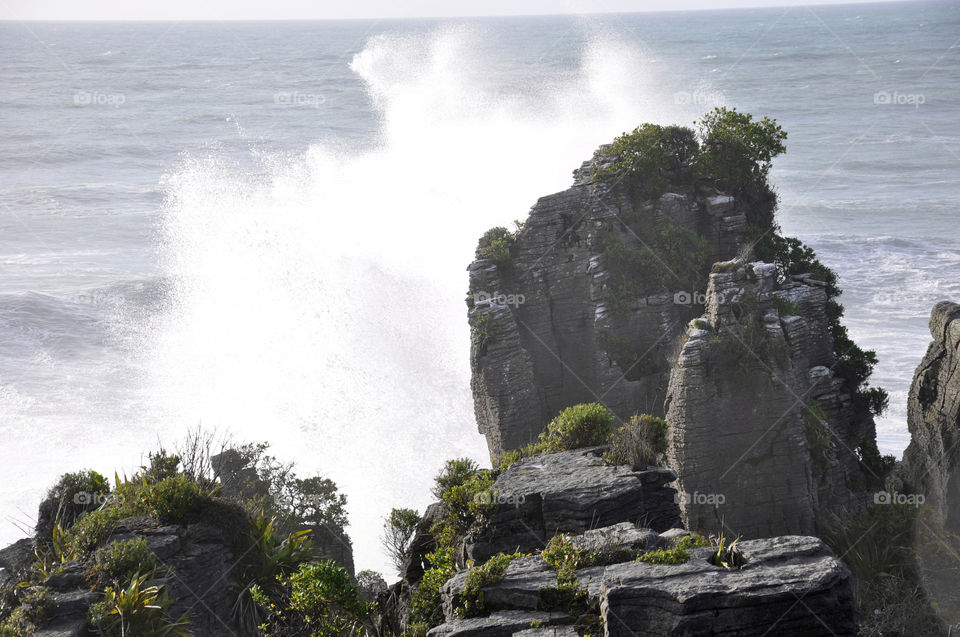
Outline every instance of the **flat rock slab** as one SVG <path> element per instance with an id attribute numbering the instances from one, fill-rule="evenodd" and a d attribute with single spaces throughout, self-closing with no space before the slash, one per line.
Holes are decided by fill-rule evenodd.
<path id="1" fill-rule="evenodd" d="M 488 617 L 483 617 L 451 621 L 434 628 L 427 633 L 429 637 L 510 637 L 516 633 L 529 629 L 533 623 L 542 624 L 560 623 L 570 621 L 569 616 L 559 613 L 519 611 L 499 611 L 492 614 Z"/>
<path id="2" fill-rule="evenodd" d="M 506 569 L 502 580 L 483 589 L 485 607 L 489 610 L 507 609 L 512 610 L 537 610 L 541 599 L 541 589 L 548 587 L 556 587 L 558 583 L 556 571 L 538 555 L 514 559 Z M 454 607 L 460 603 L 460 594 L 463 589 L 470 571 L 459 572 L 444 584 L 441 590 L 444 613 L 447 621 L 455 620 Z"/>
<path id="3" fill-rule="evenodd" d="M 543 548 L 551 537 L 559 533 L 580 534 L 590 529 L 626 522 L 634 523 L 642 520 L 655 531 L 662 531 L 680 525 L 679 508 L 675 500 L 676 491 L 664 485 L 676 479 L 676 475 L 671 469 L 657 468 L 634 472 L 626 466 L 608 466 L 601 457 L 603 448 L 591 448 L 557 453 L 543 454 L 521 460 L 504 471 L 493 486 L 493 493 L 500 505 L 487 530 L 477 532 L 467 539 L 467 555 L 475 561 L 481 562 L 498 553 L 527 552 Z"/>
<path id="4" fill-rule="evenodd" d="M 720 568 L 709 563 L 710 549 L 690 550 L 690 560 L 685 564 L 672 566 L 631 562 L 609 566 L 604 570 L 599 590 L 606 637 L 705 635 L 748 636 L 774 634 L 779 636 L 856 635 L 857 627 L 849 571 L 817 537 L 786 536 L 741 542 L 740 547 L 749 561 L 741 570 Z"/>

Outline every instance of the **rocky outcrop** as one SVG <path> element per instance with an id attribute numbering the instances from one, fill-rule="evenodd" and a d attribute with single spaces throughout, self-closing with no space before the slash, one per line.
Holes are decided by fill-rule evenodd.
<path id="1" fill-rule="evenodd" d="M 680 524 L 675 490 L 668 486 L 676 477 L 672 470 L 662 468 L 634 471 L 624 466 L 607 465 L 601 456 L 603 448 L 589 448 L 557 453 L 543 454 L 523 459 L 507 468 L 496 480 L 489 496 L 498 503 L 497 512 L 484 527 L 468 535 L 465 542 L 466 557 L 479 563 L 498 553 L 526 552 L 542 548 L 557 533 L 580 534 L 590 529 L 618 523 L 644 521 L 647 527 L 662 531 Z"/>
<path id="2" fill-rule="evenodd" d="M 940 302 L 932 310 L 929 325 L 933 340 L 915 374 L 909 395 L 908 412 L 908 427 L 911 434 L 911 442 L 903 455 L 903 475 L 911 490 L 924 494 L 928 504 L 934 508 L 954 532 L 960 531 L 960 305 L 950 302 Z"/>
<path id="3" fill-rule="evenodd" d="M 193 633 L 207 637 L 225 637 L 237 634 L 231 615 L 230 585 L 237 575 L 238 560 L 232 549 L 231 530 L 208 524 L 164 525 L 149 517 L 134 517 L 119 520 L 107 542 L 143 538 L 161 565 L 153 582 L 161 586 L 175 603 L 170 608 L 171 616 L 189 615 Z M 65 563 L 38 585 L 46 589 L 53 609 L 37 633 L 49 637 L 83 637 L 87 635 L 87 613 L 92 604 L 102 599 L 102 594 L 90 590 L 88 578 L 93 555 Z"/>
<path id="4" fill-rule="evenodd" d="M 743 541 L 740 546 L 743 564 L 740 568 L 722 568 L 711 563 L 712 548 L 691 549 L 686 564 L 650 564 L 632 559 L 579 569 L 575 575 L 591 607 L 599 610 L 605 636 L 727 635 L 744 637 L 754 635 L 856 635 L 856 620 L 849 571 L 817 537 L 791 536 L 760 540 Z M 446 583 L 442 591 L 447 622 L 430 633 L 437 636 L 469 631 L 469 635 L 518 635 L 521 627 L 528 630 L 536 612 L 544 607 L 546 595 L 557 582 L 556 572 L 537 555 L 513 559 L 501 579 L 482 588 L 484 606 L 490 616 L 459 620 L 454 613 L 469 573 L 461 573 Z M 630 525 L 619 525 L 614 529 L 603 529 L 593 538 L 572 538 L 573 542 L 597 548 L 603 545 L 623 547 L 616 538 L 631 534 Z M 685 534 L 682 530 L 661 535 L 634 526 L 632 536 L 646 540 L 630 547 L 653 549 L 668 545 L 672 539 Z M 560 616 L 539 619 L 543 623 L 572 623 L 583 619 Z"/>
<path id="5" fill-rule="evenodd" d="M 741 202 L 693 179 L 688 170 L 670 172 L 667 192 L 657 198 L 645 198 L 629 183 L 611 183 L 593 176 L 606 159 L 600 150 L 576 172 L 572 188 L 538 200 L 511 247 L 509 262 L 496 262 L 479 250 L 476 261 L 469 266 L 472 388 L 479 430 L 484 434 L 492 457 L 532 442 L 558 412 L 574 404 L 601 400 L 621 421 L 638 412 L 662 416 L 670 368 L 675 355 L 676 339 L 683 334 L 687 322 L 700 312 L 705 281 L 680 272 L 663 250 L 650 250 L 653 240 L 664 227 L 688 231 L 702 238 L 704 268 L 715 261 L 735 257 L 743 242 L 749 212 Z M 661 273 L 659 281 L 640 281 L 641 287 L 628 294 L 620 291 L 611 271 L 610 248 L 633 252 Z"/>
<path id="6" fill-rule="evenodd" d="M 669 464 L 677 469 L 681 504 L 688 529 L 704 533 L 717 532 L 722 522 L 731 534 L 753 537 L 815 533 L 817 520 L 831 512 L 848 512 L 869 501 L 870 472 L 861 465 L 857 451 L 876 442 L 872 418 L 856 408 L 846 384 L 831 371 L 836 362 L 827 316 L 827 294 L 817 281 L 794 281 L 778 286 L 775 265 L 734 261 L 717 263 L 709 277 L 705 315 L 691 323 L 671 377 L 666 404 L 670 433 Z"/>

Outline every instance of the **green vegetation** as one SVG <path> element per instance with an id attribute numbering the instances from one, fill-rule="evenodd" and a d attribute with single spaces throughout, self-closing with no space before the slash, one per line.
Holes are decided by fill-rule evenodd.
<path id="1" fill-rule="evenodd" d="M 253 587 L 252 594 L 255 601 L 261 608 L 267 618 L 259 628 L 263 637 L 292 637 L 302 635 L 314 637 L 339 637 L 364 634 L 364 626 L 374 609 L 373 605 L 363 600 L 353 584 L 347 571 L 332 561 L 325 561 L 317 563 L 302 563 L 292 574 L 276 576 L 276 585 L 282 593 L 279 602 L 275 595 L 267 594 L 258 586 Z"/>
<path id="2" fill-rule="evenodd" d="M 944 530 L 941 521 L 931 509 L 907 504 L 880 504 L 865 508 L 856 517 L 823 525 L 820 535 L 851 570 L 858 613 L 861 623 L 860 635 L 864 637 L 879 637 L 883 635 L 946 635 L 945 619 L 952 623 L 960 620 L 952 589 L 956 571 L 960 566 L 960 538 Z M 935 583 L 925 580 L 937 572 L 951 573 L 949 582 L 944 581 L 942 600 L 928 597 L 941 594 Z"/>
<path id="3" fill-rule="evenodd" d="M 103 637 L 125 637 L 133 635 L 140 637 L 193 637 L 187 618 L 174 618 L 169 615 L 169 609 L 173 603 L 160 587 L 149 583 L 149 576 L 136 574 L 125 586 L 108 586 L 104 592 L 104 599 L 90 608 L 87 623 Z"/>
<path id="4" fill-rule="evenodd" d="M 709 342 L 709 356 L 711 361 L 725 369 L 732 369 L 737 377 L 746 376 L 760 364 L 765 373 L 768 360 L 781 369 L 786 369 L 789 364 L 789 347 L 786 342 L 772 337 L 762 323 L 752 320 L 744 326 L 733 324 L 728 330 L 711 338 Z"/>
<path id="5" fill-rule="evenodd" d="M 630 421 L 612 434 L 609 440 L 611 448 L 603 457 L 609 464 L 620 465 L 628 465 L 634 470 L 643 470 L 649 466 L 659 464 L 667 450 L 668 443 L 667 436 L 669 424 L 661 418 L 647 414 L 631 416 Z"/>
<path id="6" fill-rule="evenodd" d="M 636 299 L 655 293 L 678 289 L 685 290 L 695 290 L 703 286 L 709 269 L 706 240 L 693 231 L 678 225 L 666 223 L 651 228 L 635 224 L 627 226 L 627 234 L 637 240 L 628 243 L 612 225 L 600 233 L 600 244 L 604 251 L 610 276 L 605 293 L 604 300 L 613 315 L 623 315 L 629 312 Z"/>
<path id="7" fill-rule="evenodd" d="M 833 449 L 834 435 L 828 426 L 826 413 L 814 402 L 806 407 L 802 415 L 805 427 L 807 446 L 814 464 L 821 472 L 829 465 L 833 456 Z"/>
<path id="8" fill-rule="evenodd" d="M 509 271 L 512 266 L 512 258 L 511 249 L 515 241 L 516 233 L 512 233 L 506 228 L 500 226 L 489 229 L 480 239 L 477 250 L 477 257 L 489 259 L 495 263 L 499 269 Z M 518 224 L 518 232 L 520 227 Z"/>
<path id="9" fill-rule="evenodd" d="M 456 615 L 461 618 L 467 618 L 481 615 L 487 610 L 485 606 L 483 588 L 490 586 L 501 581 L 507 568 L 513 560 L 524 555 L 519 553 L 509 554 L 501 553 L 492 557 L 482 564 L 471 569 L 468 574 L 463 588 L 460 592 L 460 599 L 455 611 Z"/>
<path id="10" fill-rule="evenodd" d="M 48 589 L 39 586 L 17 591 L 18 597 L 16 601 L 17 605 L 0 624 L 0 637 L 26 637 L 32 634 L 43 625 L 55 608 L 55 604 L 48 596 Z"/>
<path id="11" fill-rule="evenodd" d="M 480 469 L 472 460 L 461 458 L 448 461 L 435 479 L 434 495 L 438 495 L 444 506 L 445 517 L 429 529 L 437 547 L 426 555 L 427 569 L 411 601 L 410 627 L 414 634 L 422 634 L 443 621 L 439 590 L 442 585 L 457 572 L 457 565 L 454 559 L 454 550 L 460 538 L 474 525 L 483 525 L 496 513 L 498 506 L 491 491 L 496 475 L 493 471 Z"/>
<path id="12" fill-rule="evenodd" d="M 670 548 L 648 551 L 638 556 L 636 561 L 652 564 L 665 564 L 674 565 L 686 563 L 689 559 L 689 551 L 692 549 L 710 546 L 710 542 L 698 534 L 692 534 L 672 541 Z"/>
<path id="13" fill-rule="evenodd" d="M 798 306 L 788 299 L 782 296 L 774 295 L 773 298 L 773 305 L 780 315 L 781 316 L 800 316 L 800 310 Z"/>
<path id="14" fill-rule="evenodd" d="M 402 574 L 405 561 L 409 558 L 410 544 L 421 521 L 421 517 L 417 511 L 407 508 L 393 508 L 384 524 L 384 530 L 381 539 L 381 543 L 398 572 Z"/>
<path id="15" fill-rule="evenodd" d="M 284 599 L 283 578 L 309 560 L 311 544 L 311 530 L 307 529 L 284 535 L 276 530 L 274 520 L 261 515 L 251 525 L 249 531 L 249 548 L 238 568 L 239 575 L 232 585 L 235 600 L 232 610 L 232 614 L 237 623 L 251 634 L 268 619 L 265 615 L 264 606 L 257 598 L 270 600 L 277 605 Z"/>
<path id="16" fill-rule="evenodd" d="M 721 529 L 720 536 L 713 545 L 714 551 L 709 561 L 715 566 L 727 569 L 740 568 L 746 564 L 746 557 L 738 547 L 739 537 L 735 538 L 732 542 L 727 543 L 725 532 Z"/>
<path id="17" fill-rule="evenodd" d="M 159 564 L 155 556 L 149 548 L 144 538 L 131 539 L 115 541 L 100 549 L 94 554 L 92 563 L 88 569 L 87 576 L 93 588 L 101 588 L 111 584 L 117 586 L 122 586 L 140 574 L 152 574 Z"/>
<path id="18" fill-rule="evenodd" d="M 787 150 L 784 144 L 787 135 L 773 119 L 766 117 L 761 120 L 754 120 L 752 115 L 723 107 L 719 107 L 706 114 L 697 123 L 701 141 L 700 151 L 695 158 L 695 167 L 700 175 L 718 182 L 724 188 L 735 193 L 741 190 L 748 184 L 765 184 L 773 158 Z"/>
<path id="19" fill-rule="evenodd" d="M 837 361 L 833 368 L 836 375 L 846 381 L 854 395 L 857 407 L 862 411 L 878 416 L 885 411 L 889 403 L 889 395 L 881 388 L 871 388 L 867 382 L 877 362 L 876 351 L 861 349 L 849 336 L 848 329 L 840 323 L 845 309 L 836 299 L 841 294 L 836 273 L 817 259 L 815 252 L 797 239 L 782 237 L 774 233 L 765 233 L 754 227 L 755 235 L 754 254 L 758 259 L 776 264 L 781 282 L 785 282 L 795 275 L 809 275 L 811 279 L 822 282 L 828 296 L 827 310 L 834 351 Z"/>
<path id="20" fill-rule="evenodd" d="M 540 434 L 537 442 L 525 446 L 521 449 L 507 451 L 500 455 L 495 463 L 499 471 L 503 471 L 511 465 L 523 458 L 546 452 L 555 452 L 606 444 L 609 438 L 616 419 L 606 408 L 597 403 L 576 405 L 566 408 L 547 425 L 547 430 Z"/>
<path id="21" fill-rule="evenodd" d="M 689 163 L 698 150 L 699 146 L 694 131 L 686 127 L 672 126 L 661 126 L 647 123 L 617 137 L 607 150 L 607 154 L 615 159 L 608 167 L 598 172 L 595 176 L 607 180 L 623 180 L 640 188 L 642 194 L 651 197 L 657 197 L 662 194 L 667 184 L 667 179 L 662 173 L 666 170 L 675 170 Z"/>

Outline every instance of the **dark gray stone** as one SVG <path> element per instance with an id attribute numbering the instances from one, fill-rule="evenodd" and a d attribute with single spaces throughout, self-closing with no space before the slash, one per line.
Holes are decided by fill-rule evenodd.
<path id="1" fill-rule="evenodd" d="M 524 459 L 510 466 L 497 479 L 492 489 L 493 495 L 500 504 L 496 514 L 485 528 L 473 532 L 466 540 L 466 555 L 478 563 L 498 553 L 528 552 L 543 548 L 551 537 L 559 533 L 578 535 L 592 528 L 603 527 L 622 522 L 639 522 L 659 532 L 680 525 L 679 510 L 675 501 L 675 491 L 665 485 L 676 478 L 670 469 L 652 469 L 644 471 L 633 471 L 627 467 L 606 465 L 601 456 L 602 447 L 539 455 Z"/>
<path id="2" fill-rule="evenodd" d="M 905 480 L 909 489 L 925 495 L 928 504 L 934 508 L 954 532 L 960 530 L 960 305 L 950 302 L 940 302 L 932 310 L 929 325 L 933 340 L 915 374 L 909 395 L 908 410 L 908 427 L 911 434 L 911 442 L 905 452 L 902 467 Z"/>
<path id="3" fill-rule="evenodd" d="M 520 611 L 499 611 L 492 614 L 488 617 L 482 617 L 451 621 L 434 628 L 428 632 L 428 637 L 511 637 L 514 633 L 530 628 L 532 623 L 539 622 L 544 624 L 559 623 L 570 621 L 569 617 L 560 613 L 555 613 Z"/>

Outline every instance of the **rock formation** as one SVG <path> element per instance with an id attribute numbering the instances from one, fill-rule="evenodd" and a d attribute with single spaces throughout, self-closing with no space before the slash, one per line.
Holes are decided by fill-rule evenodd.
<path id="1" fill-rule="evenodd" d="M 639 411 L 662 416 L 670 367 L 675 355 L 676 341 L 691 318 L 699 314 L 705 280 L 690 284 L 686 275 L 667 265 L 665 286 L 652 286 L 638 299 L 614 299 L 608 253 L 611 246 L 652 255 L 648 247 L 658 228 L 682 229 L 700 236 L 704 240 L 703 259 L 705 264 L 734 257 L 743 243 L 748 215 L 741 202 L 693 179 L 686 170 L 672 172 L 669 192 L 650 200 L 594 177 L 605 161 L 602 149 L 576 172 L 574 184 L 568 190 L 539 199 L 511 247 L 509 263 L 496 261 L 478 251 L 477 260 L 469 266 L 472 386 L 478 425 L 485 437 L 492 457 L 531 442 L 563 407 L 599 399 L 622 420 Z"/>
<path id="2" fill-rule="evenodd" d="M 711 548 L 690 549 L 688 561 L 678 564 L 654 564 L 628 559 L 577 570 L 575 576 L 586 597 L 587 605 L 599 610 L 603 634 L 613 637 L 695 635 L 759 636 L 768 634 L 804 636 L 817 635 L 855 635 L 857 629 L 849 571 L 820 539 L 813 537 L 792 536 L 742 542 L 740 547 L 745 564 L 738 568 L 724 568 L 710 563 Z M 546 612 L 550 593 L 557 587 L 557 572 L 537 554 L 512 560 L 500 579 L 483 587 L 481 596 L 489 616 L 460 619 L 454 611 L 461 602 L 471 571 L 462 572 L 447 582 L 442 590 L 446 622 L 430 632 L 431 637 L 459 636 L 492 637 L 526 634 L 535 625 L 564 634 L 576 634 L 571 625 L 585 620 L 563 612 Z M 620 549 L 631 525 L 619 525 L 616 530 L 596 529 L 593 538 L 571 538 L 595 549 L 613 544 Z M 633 536 L 646 538 L 633 546 L 649 550 L 668 545 L 686 532 L 657 533 L 633 527 Z"/>
<path id="3" fill-rule="evenodd" d="M 950 302 L 940 302 L 932 310 L 929 325 L 933 340 L 915 374 L 909 395 L 908 412 L 908 427 L 911 434 L 911 442 L 904 454 L 903 475 L 911 490 L 924 494 L 928 504 L 934 508 L 954 532 L 960 531 L 960 305 Z"/>
<path id="4" fill-rule="evenodd" d="M 835 362 L 826 309 L 827 296 L 821 283 L 793 281 L 778 286 L 775 265 L 734 261 L 717 263 L 709 277 L 705 316 L 692 321 L 671 378 L 667 400 L 667 419 L 671 426 L 670 463 L 678 471 L 682 505 L 688 529 L 706 533 L 719 528 L 721 519 L 733 533 L 749 537 L 815 533 L 817 520 L 832 512 L 848 512 L 869 501 L 868 485 L 879 484 L 861 464 L 858 452 L 874 443 L 873 421 L 857 412 L 845 383 L 831 372 Z"/>
<path id="5" fill-rule="evenodd" d="M 635 522 L 643 520 L 649 528 L 664 531 L 681 524 L 674 489 L 665 485 L 675 480 L 676 476 L 671 470 L 659 468 L 636 472 L 626 467 L 607 465 L 600 456 L 601 449 L 590 448 L 526 458 L 509 467 L 497 479 L 489 495 L 499 503 L 497 513 L 486 526 L 467 537 L 465 547 L 466 557 L 480 563 L 496 553 L 539 550 L 557 533 L 580 534 L 589 529 L 621 522 Z"/>

